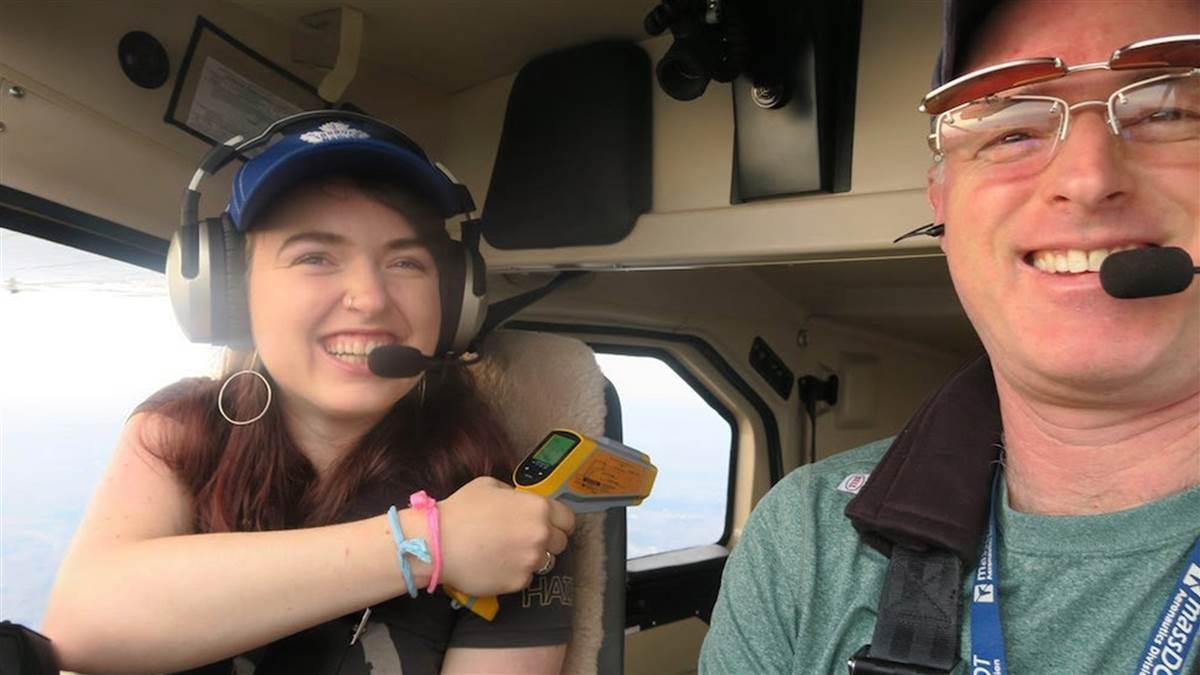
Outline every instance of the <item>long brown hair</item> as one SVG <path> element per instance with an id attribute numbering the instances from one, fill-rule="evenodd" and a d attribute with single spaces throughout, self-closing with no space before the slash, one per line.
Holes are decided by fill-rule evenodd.
<path id="1" fill-rule="evenodd" d="M 219 379 L 191 378 L 165 388 L 140 405 L 135 412 L 155 412 L 175 422 L 167 433 L 143 440 L 146 446 L 172 469 L 188 489 L 195 502 L 195 527 L 198 532 L 253 531 L 328 524 L 344 519 L 356 495 L 387 485 L 405 485 L 424 489 L 437 499 L 445 498 L 474 477 L 488 475 L 507 481 L 515 458 L 506 434 L 481 396 L 466 365 L 452 364 L 433 369 L 342 457 L 321 477 L 290 436 L 278 404 L 272 404 L 260 420 L 242 427 L 229 424 L 218 412 L 217 399 L 222 382 L 236 371 L 254 366 L 249 355 L 232 353 Z M 333 180 L 350 183 L 364 194 L 406 216 L 421 235 L 446 237 L 441 220 L 430 220 L 430 211 L 414 196 L 376 179 L 350 177 Z M 226 411 L 235 421 L 258 415 L 265 403 L 265 387 L 257 377 L 245 375 L 230 380 L 223 399 Z M 398 494 L 393 496 L 399 506 L 407 495 Z M 258 370 L 274 385 L 271 374 Z"/>

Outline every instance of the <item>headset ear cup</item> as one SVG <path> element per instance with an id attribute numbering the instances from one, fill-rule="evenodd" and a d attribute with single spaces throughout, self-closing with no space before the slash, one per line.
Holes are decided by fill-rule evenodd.
<path id="1" fill-rule="evenodd" d="M 225 313 L 226 248 L 225 237 L 220 219 L 210 218 L 182 227 L 172 238 L 166 262 L 166 277 L 172 306 L 182 331 L 193 342 L 223 344 L 225 331 L 222 319 Z"/>
<path id="2" fill-rule="evenodd" d="M 245 280 L 246 276 L 245 261 L 246 252 L 245 239 L 237 230 L 226 214 L 219 219 L 219 225 L 222 237 L 223 274 L 213 281 L 222 285 L 221 289 L 214 288 L 214 294 L 220 289 L 224 307 L 214 317 L 214 342 L 236 347 L 247 348 L 251 343 L 248 301 Z"/>
<path id="3" fill-rule="evenodd" d="M 439 262 L 439 286 L 442 311 L 442 318 L 437 351 L 438 355 L 462 353 L 468 349 L 481 328 L 486 310 L 485 291 L 483 284 L 486 274 L 481 257 L 459 241 L 451 241 L 447 246 L 446 253 Z"/>
<path id="4" fill-rule="evenodd" d="M 439 295 L 442 313 L 436 353 L 438 356 L 453 353 L 458 342 L 457 335 L 462 310 L 466 268 L 465 247 L 459 242 L 451 240 L 445 247 L 445 254 L 438 259 L 439 283 Z"/>
<path id="5" fill-rule="evenodd" d="M 462 316 L 460 320 L 460 334 L 456 336 L 456 351 L 462 352 L 468 350 L 478 336 L 483 327 L 488 308 L 486 290 L 487 271 L 485 261 L 476 247 L 465 247 L 466 272 L 462 297 Z"/>
<path id="6" fill-rule="evenodd" d="M 165 273 L 170 301 L 179 327 L 188 339 L 194 342 L 206 342 L 210 340 L 209 303 L 206 275 L 208 270 L 202 268 L 200 250 L 205 242 L 202 224 L 192 224 L 175 232 L 169 245 L 165 268 Z"/>

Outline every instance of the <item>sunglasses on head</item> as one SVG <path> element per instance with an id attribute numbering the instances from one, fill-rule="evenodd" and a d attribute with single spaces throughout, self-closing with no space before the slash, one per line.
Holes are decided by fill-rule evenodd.
<path id="1" fill-rule="evenodd" d="M 963 104 L 1014 88 L 1054 80 L 1075 72 L 1089 70 L 1107 70 L 1118 71 L 1142 69 L 1200 68 L 1200 34 L 1183 34 L 1143 40 L 1117 49 L 1107 61 L 1068 66 L 1058 57 L 1040 57 L 1013 61 L 986 67 L 960 76 L 926 94 L 918 108 L 921 112 L 938 115 Z"/>

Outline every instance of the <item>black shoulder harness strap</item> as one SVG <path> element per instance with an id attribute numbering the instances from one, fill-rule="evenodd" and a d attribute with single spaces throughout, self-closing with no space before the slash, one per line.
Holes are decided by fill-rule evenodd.
<path id="1" fill-rule="evenodd" d="M 975 560 L 986 525 L 993 465 L 999 454 L 1001 419 L 990 362 L 983 356 L 961 369 L 919 409 L 886 453 L 859 494 L 847 505 L 846 514 L 865 542 L 891 558 L 881 597 L 873 640 L 848 660 L 850 675 L 931 675 L 950 672 L 958 663 L 961 617 L 959 597 L 964 572 Z"/>
<path id="2" fill-rule="evenodd" d="M 486 318 L 480 331 L 480 335 L 484 336 L 490 333 L 521 310 L 546 296 L 564 283 L 587 273 L 583 271 L 561 271 L 544 285 L 535 289 L 521 293 L 490 305 Z"/>

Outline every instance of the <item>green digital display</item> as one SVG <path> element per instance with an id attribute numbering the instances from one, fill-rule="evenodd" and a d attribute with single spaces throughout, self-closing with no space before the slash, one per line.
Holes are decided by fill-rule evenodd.
<path id="1" fill-rule="evenodd" d="M 577 439 L 570 436 L 562 435 L 557 433 L 549 436 L 532 458 L 553 467 L 557 465 L 567 453 L 575 447 L 578 443 Z"/>

